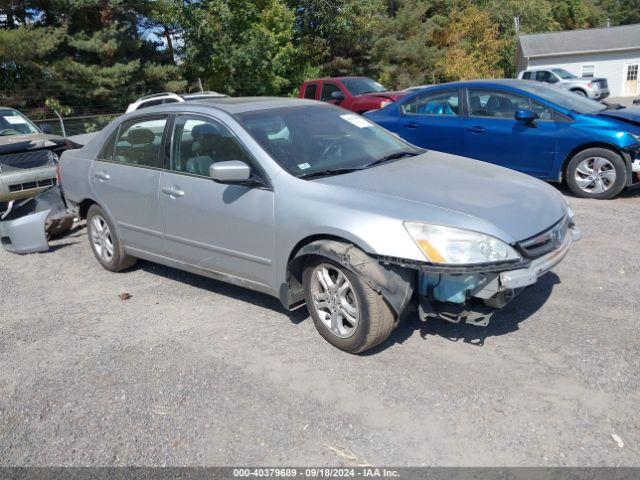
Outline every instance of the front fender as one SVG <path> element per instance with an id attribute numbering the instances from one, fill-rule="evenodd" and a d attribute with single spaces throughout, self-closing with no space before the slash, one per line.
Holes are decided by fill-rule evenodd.
<path id="1" fill-rule="evenodd" d="M 332 240 L 317 240 L 302 247 L 291 260 L 288 265 L 288 281 L 280 291 L 280 297 L 283 304 L 288 308 L 294 307 L 304 299 L 304 294 L 302 288 L 302 273 L 305 259 L 311 256 L 318 256 L 326 258 L 348 269 L 361 278 L 373 289 L 382 295 L 399 317 L 402 313 L 413 295 L 418 271 L 389 264 L 383 264 L 377 259 L 367 254 L 353 244 Z"/>

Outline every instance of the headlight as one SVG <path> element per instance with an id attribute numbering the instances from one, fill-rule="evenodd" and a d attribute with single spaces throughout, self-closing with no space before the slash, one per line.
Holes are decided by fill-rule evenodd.
<path id="1" fill-rule="evenodd" d="M 479 264 L 520 260 L 521 256 L 510 246 L 497 238 L 477 232 L 467 230 L 416 222 L 404 222 L 405 228 L 428 260 L 433 263 L 442 264 Z"/>

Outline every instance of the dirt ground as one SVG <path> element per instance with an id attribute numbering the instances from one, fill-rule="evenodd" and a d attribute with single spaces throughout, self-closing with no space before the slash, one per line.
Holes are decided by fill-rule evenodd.
<path id="1" fill-rule="evenodd" d="M 17 256 L 0 249 L 0 465 L 323 465 L 493 465 L 640 465 L 640 190 L 634 190 L 613 201 L 592 201 L 569 198 L 584 236 L 562 264 L 500 312 L 489 327 L 457 326 L 438 321 L 422 324 L 416 318 L 402 324 L 389 341 L 363 356 L 350 356 L 331 347 L 316 332 L 305 309 L 287 314 L 274 298 L 146 262 L 118 275 L 102 269 L 93 257 L 83 228 L 54 243 L 49 253 Z M 118 295 L 125 292 L 132 296 L 124 302 Z"/>

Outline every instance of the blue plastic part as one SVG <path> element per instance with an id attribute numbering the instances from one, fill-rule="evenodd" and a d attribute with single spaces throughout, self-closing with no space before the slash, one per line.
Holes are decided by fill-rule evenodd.
<path id="1" fill-rule="evenodd" d="M 434 299 L 441 302 L 446 302 L 459 304 L 463 304 L 467 299 L 467 292 L 474 289 L 480 284 L 482 277 L 477 274 L 432 274 L 421 272 L 419 280 L 419 291 L 420 295 L 427 296 L 431 293 Z"/>

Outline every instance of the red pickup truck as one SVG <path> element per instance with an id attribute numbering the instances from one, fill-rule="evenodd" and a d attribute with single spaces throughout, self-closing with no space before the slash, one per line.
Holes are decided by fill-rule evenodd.
<path id="1" fill-rule="evenodd" d="M 364 112 L 381 108 L 405 95 L 408 92 L 389 92 L 381 84 L 367 77 L 335 77 L 306 81 L 301 85 L 299 94 L 300 98 L 314 99 L 331 103 L 360 114 Z"/>

